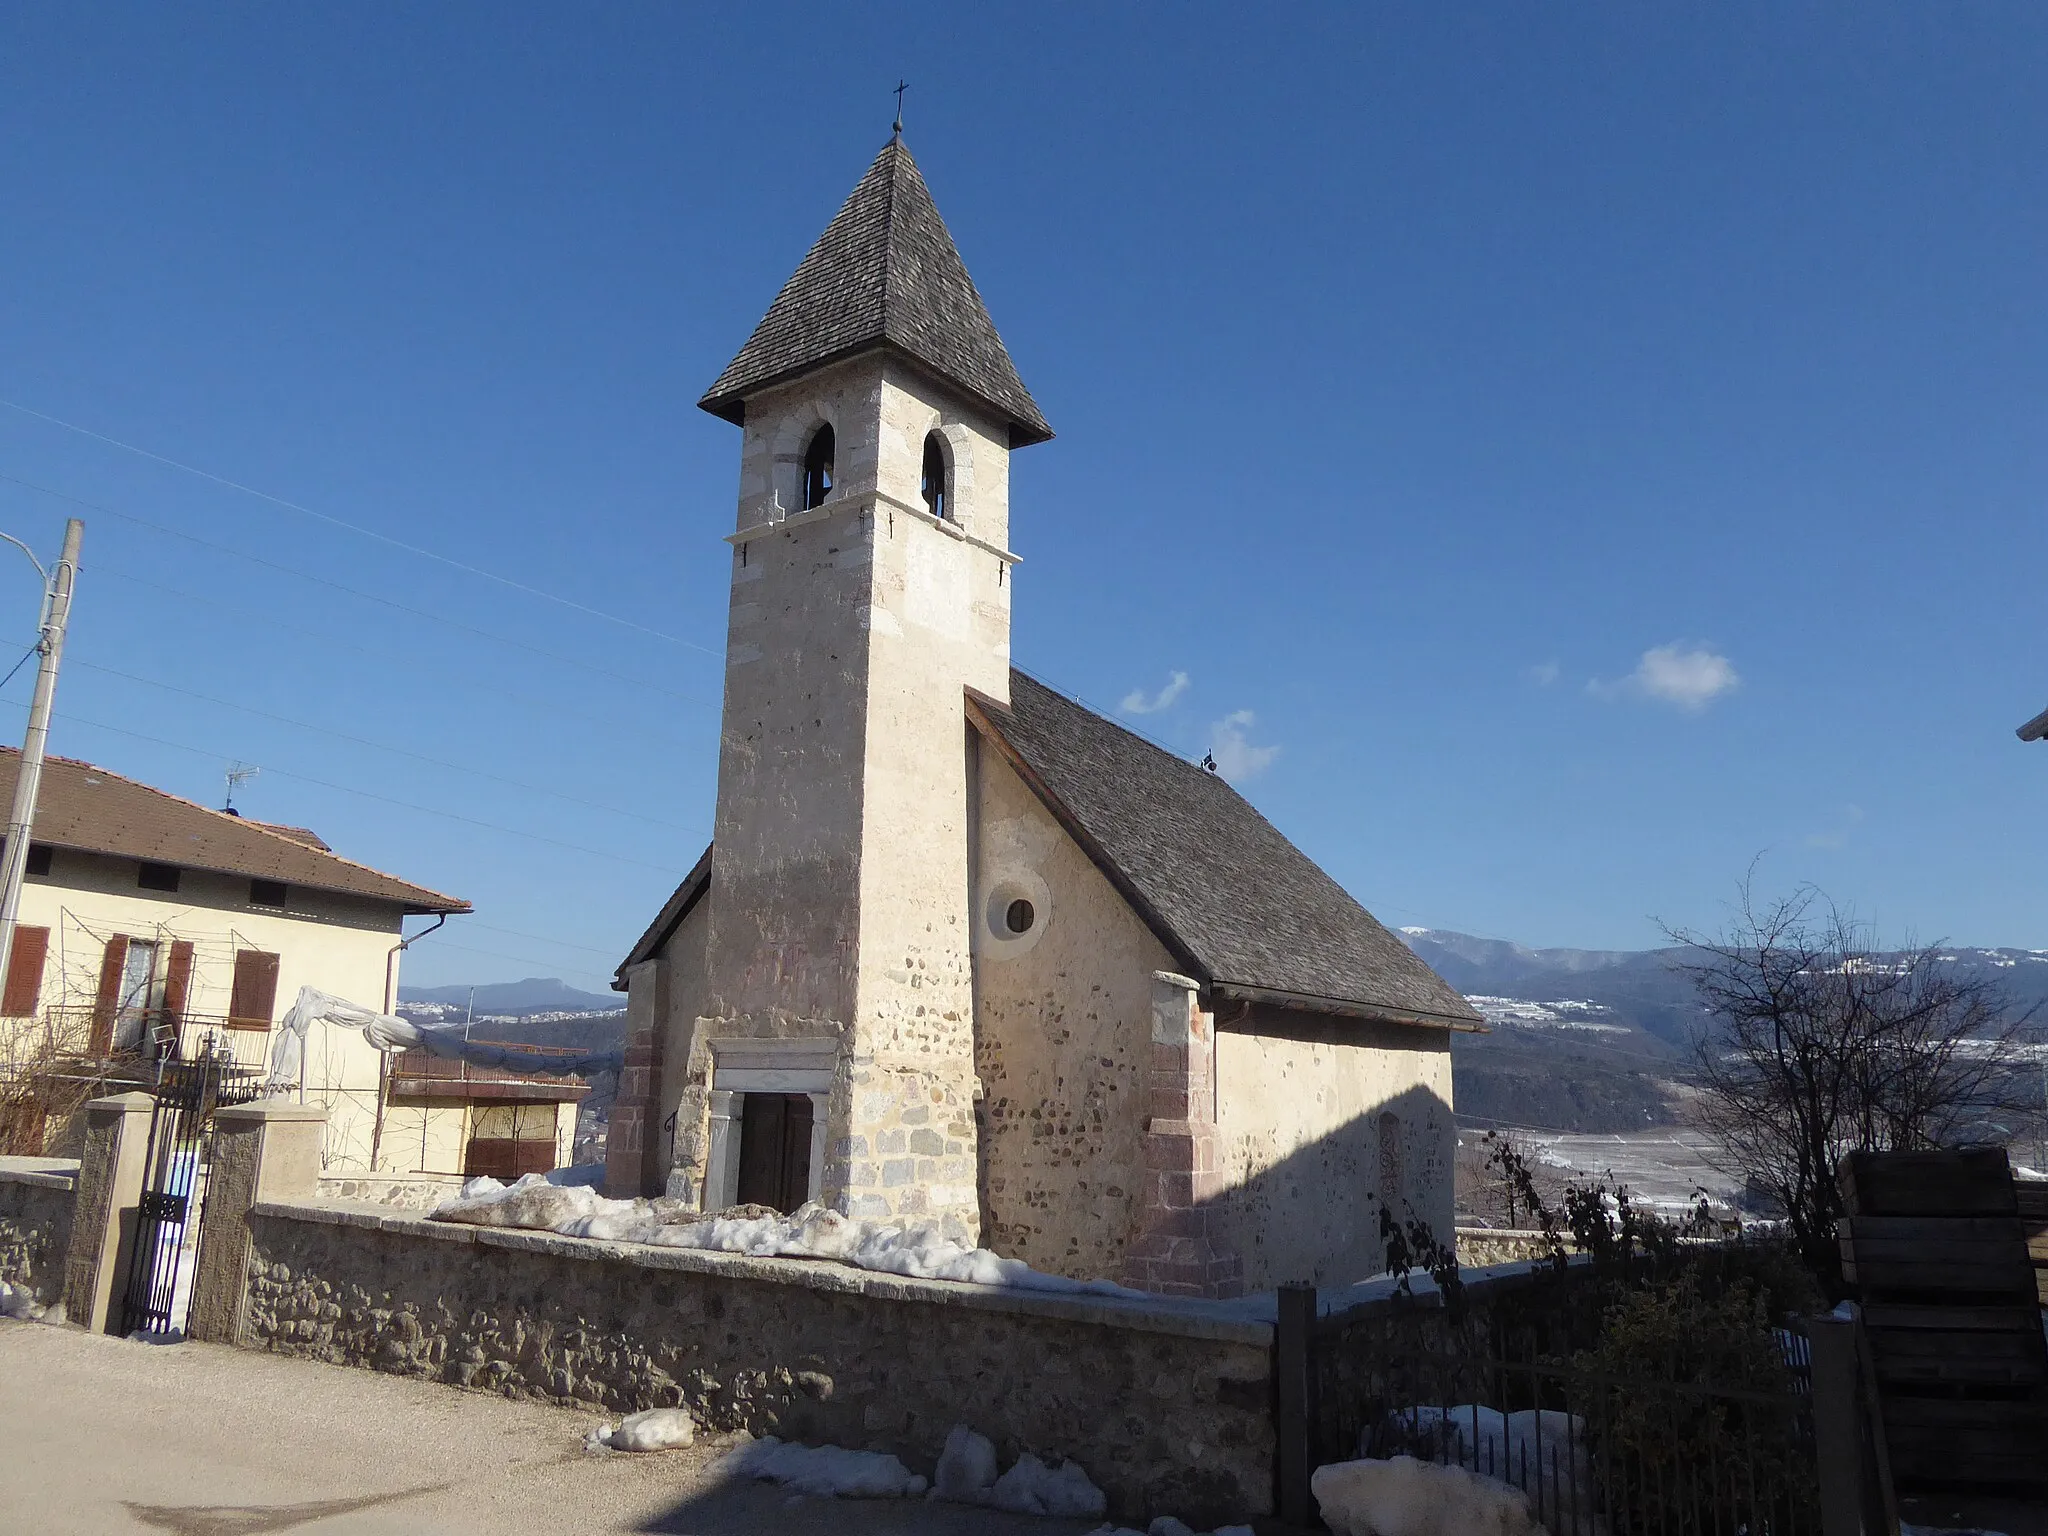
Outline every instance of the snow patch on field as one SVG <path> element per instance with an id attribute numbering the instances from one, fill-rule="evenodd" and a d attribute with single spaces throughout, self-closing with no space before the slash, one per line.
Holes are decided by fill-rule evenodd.
<path id="1" fill-rule="evenodd" d="M 1624 1034 L 1631 1032 L 1626 1026 L 1606 1021 L 1600 1016 L 1612 1014 L 1612 1008 L 1584 1000 L 1567 999 L 1540 1001 L 1481 994 L 1465 998 L 1492 1024 L 1505 1027 Z"/>
<path id="2" fill-rule="evenodd" d="M 879 1273 L 1041 1291 L 1141 1298 L 1146 1294 L 1102 1280 L 1080 1281 L 1035 1271 L 1021 1261 L 953 1242 L 935 1227 L 856 1220 L 812 1201 L 786 1216 L 763 1207 L 737 1207 L 705 1217 L 667 1199 L 608 1200 L 586 1185 L 555 1182 L 552 1175 L 528 1174 L 510 1187 L 487 1175 L 466 1181 L 458 1198 L 443 1203 L 430 1214 L 434 1220 L 550 1231 L 569 1236 L 742 1254 L 753 1257 L 793 1257 L 832 1260 Z"/>

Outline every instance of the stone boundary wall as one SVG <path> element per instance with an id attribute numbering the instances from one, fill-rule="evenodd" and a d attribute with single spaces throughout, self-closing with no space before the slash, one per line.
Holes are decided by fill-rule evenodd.
<path id="1" fill-rule="evenodd" d="M 0 1158 L 0 1280 L 27 1287 L 42 1305 L 55 1305 L 63 1292 L 67 1252 L 69 1248 L 78 1164 L 75 1160 L 40 1158 Z"/>
<path id="2" fill-rule="evenodd" d="M 1550 1255 L 1549 1239 L 1541 1231 L 1471 1227 L 1456 1227 L 1455 1232 L 1455 1250 L 1460 1267 L 1470 1269 L 1516 1262 L 1536 1262 Z"/>
<path id="3" fill-rule="evenodd" d="M 1079 1460 L 1127 1523 L 1170 1512 L 1204 1527 L 1272 1509 L 1272 1322 L 1231 1304 L 1064 1295 L 883 1276 L 824 1261 L 769 1259 L 441 1223 L 363 1205 L 294 1200 L 254 1204 L 248 1219 L 253 1244 L 239 1344 L 610 1413 L 681 1404 L 708 1426 L 890 1452 L 929 1475 L 950 1427 L 964 1422 L 992 1438 L 1006 1461 L 1024 1451 Z"/>

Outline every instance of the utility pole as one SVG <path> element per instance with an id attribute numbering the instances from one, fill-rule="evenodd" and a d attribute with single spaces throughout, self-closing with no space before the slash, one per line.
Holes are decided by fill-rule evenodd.
<path id="1" fill-rule="evenodd" d="M 45 754 L 51 709 L 75 583 L 83 523 L 75 517 L 67 522 L 61 556 L 54 571 L 46 572 L 26 546 L 13 539 L 45 577 L 38 647 L 40 659 L 0 866 L 0 979 L 8 975 Z"/>

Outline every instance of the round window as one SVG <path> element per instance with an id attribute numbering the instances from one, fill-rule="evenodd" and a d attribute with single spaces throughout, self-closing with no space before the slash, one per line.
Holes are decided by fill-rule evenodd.
<path id="1" fill-rule="evenodd" d="M 980 901 L 974 940 L 977 953 L 992 960 L 1016 959 L 1035 947 L 1051 928 L 1054 915 L 1052 895 L 1042 877 L 1032 870 L 1013 866 L 996 872 Z"/>

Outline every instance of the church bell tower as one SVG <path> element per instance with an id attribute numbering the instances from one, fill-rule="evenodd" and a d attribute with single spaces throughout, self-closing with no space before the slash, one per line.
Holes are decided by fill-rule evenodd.
<path id="1" fill-rule="evenodd" d="M 739 1196 L 743 1168 L 800 1167 L 808 1194 L 855 1217 L 936 1221 L 957 1237 L 977 1238 L 966 690 L 1007 703 L 1013 566 L 1008 537 L 1009 454 L 1052 435 L 1013 366 L 901 136 L 885 146 L 700 406 L 743 428 L 731 595 L 702 1013 L 694 1026 L 671 1191 L 714 1208 Z"/>

